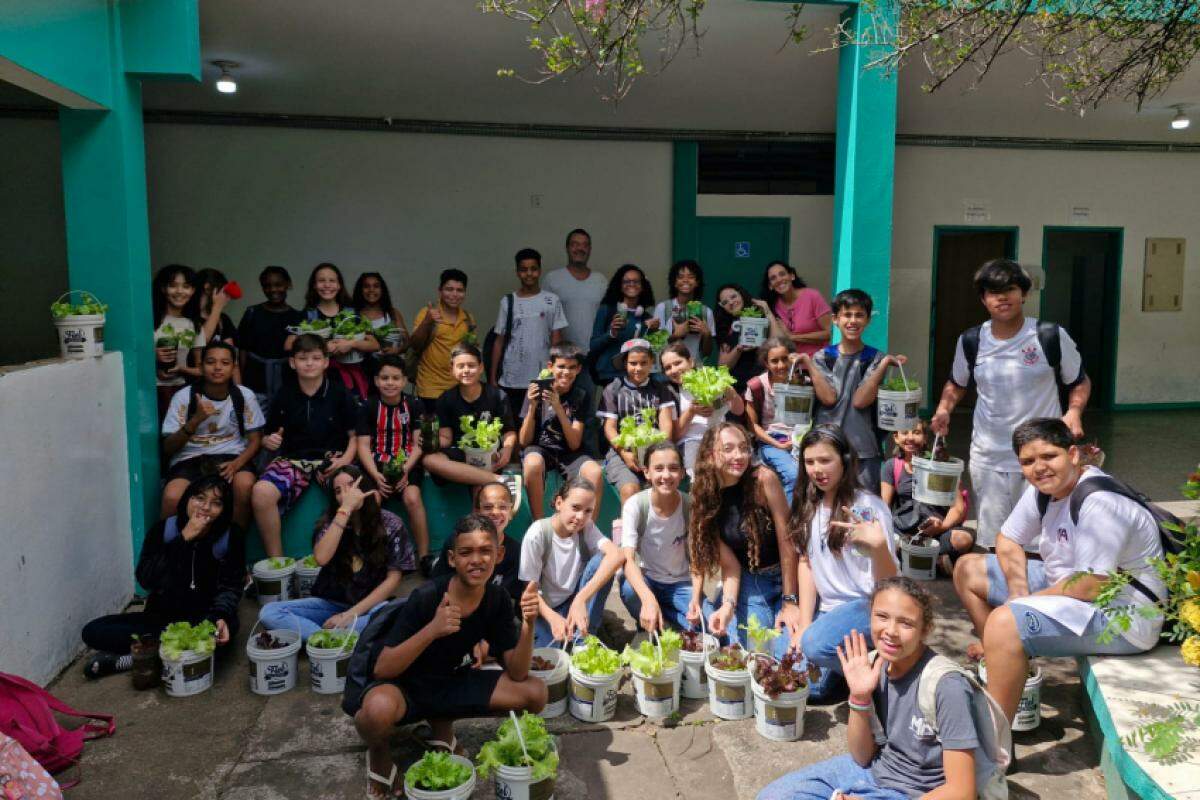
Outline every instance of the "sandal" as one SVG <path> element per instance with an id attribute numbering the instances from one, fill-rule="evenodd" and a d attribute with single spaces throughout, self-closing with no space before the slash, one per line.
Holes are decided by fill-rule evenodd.
<path id="1" fill-rule="evenodd" d="M 456 737 L 452 737 L 450 743 L 435 739 L 426 740 L 425 744 L 428 749 L 440 751 L 456 755 L 465 757 L 466 753 L 465 749 L 458 742 Z"/>
<path id="2" fill-rule="evenodd" d="M 397 792 L 395 784 L 399 767 L 394 762 L 389 776 L 385 777 L 373 771 L 370 765 L 370 758 L 369 753 L 366 757 L 368 783 L 365 796 L 368 800 L 381 800 L 381 798 L 392 798 L 403 797 L 403 787 Z"/>

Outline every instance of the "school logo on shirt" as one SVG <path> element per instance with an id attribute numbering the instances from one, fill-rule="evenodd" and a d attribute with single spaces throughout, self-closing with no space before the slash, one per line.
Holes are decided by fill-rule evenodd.
<path id="1" fill-rule="evenodd" d="M 1069 542 L 1069 535 L 1067 530 L 1064 526 L 1058 528 L 1056 532 L 1057 541 L 1062 542 Z"/>
<path id="2" fill-rule="evenodd" d="M 936 738 L 936 733 L 933 727 L 920 714 L 915 714 L 911 717 L 910 724 L 910 733 L 915 737 L 922 740 L 928 740 Z"/>
<path id="3" fill-rule="evenodd" d="M 868 507 L 853 507 L 850 512 L 860 518 L 865 522 L 873 522 L 876 518 L 874 511 Z"/>
<path id="4" fill-rule="evenodd" d="M 1033 366 L 1039 363 L 1041 357 L 1038 346 L 1034 343 L 1020 350 L 1023 364 L 1027 366 Z"/>
<path id="5" fill-rule="evenodd" d="M 1031 611 L 1024 611 L 1025 625 L 1029 633 L 1035 635 L 1039 633 L 1041 628 L 1041 623 L 1039 617 Z"/>

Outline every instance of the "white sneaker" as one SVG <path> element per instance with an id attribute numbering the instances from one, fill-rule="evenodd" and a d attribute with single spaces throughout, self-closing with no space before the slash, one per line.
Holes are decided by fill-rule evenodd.
<path id="1" fill-rule="evenodd" d="M 514 517 L 520 510 L 523 499 L 523 475 L 511 472 L 503 472 L 497 475 L 497 480 L 505 485 L 509 490 L 514 502 L 513 513 Z"/>

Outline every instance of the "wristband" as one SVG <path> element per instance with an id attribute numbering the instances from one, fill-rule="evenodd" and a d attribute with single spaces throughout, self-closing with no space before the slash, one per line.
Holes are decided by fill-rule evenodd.
<path id="1" fill-rule="evenodd" d="M 852 705 L 864 706 L 862 705 L 871 706 L 872 702 L 870 695 L 864 698 L 851 695 L 848 698 L 848 702 Z"/>
<path id="2" fill-rule="evenodd" d="M 854 711 L 867 713 L 871 713 L 875 710 L 871 704 L 858 704 L 852 700 L 848 702 L 849 708 Z"/>

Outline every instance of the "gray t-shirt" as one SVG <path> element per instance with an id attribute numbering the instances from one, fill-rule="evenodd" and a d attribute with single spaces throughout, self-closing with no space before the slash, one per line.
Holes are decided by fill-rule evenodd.
<path id="1" fill-rule="evenodd" d="M 869 347 L 854 355 L 841 355 L 835 344 L 815 355 L 814 360 L 824 376 L 832 385 L 838 397 L 834 406 L 819 405 L 815 415 L 815 422 L 819 424 L 830 423 L 839 425 L 846 435 L 852 448 L 859 459 L 881 457 L 881 452 L 876 424 L 876 410 L 874 404 L 862 409 L 853 408 L 853 395 L 865 377 L 875 370 L 885 354 Z M 873 491 L 877 491 L 877 487 L 868 487 Z"/>
<path id="2" fill-rule="evenodd" d="M 542 287 L 558 296 L 567 320 L 566 339 L 578 346 L 586 353 L 589 348 L 590 339 L 597 311 L 607 289 L 607 276 L 593 269 L 585 280 L 579 280 L 565 267 L 550 272 L 543 278 Z"/>
<path id="3" fill-rule="evenodd" d="M 932 727 L 921 714 L 918 701 L 919 677 L 935 651 L 928 649 L 914 667 L 895 683 L 889 680 L 886 669 L 881 671 L 880 686 L 875 693 L 874 700 L 887 740 L 870 768 L 879 786 L 903 792 L 913 799 L 944 785 L 943 748 L 954 750 L 976 750 L 980 744 L 972 712 L 972 687 L 962 675 L 949 673 L 939 681 L 935 695 L 936 719 L 939 733 L 935 735 Z"/>

